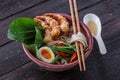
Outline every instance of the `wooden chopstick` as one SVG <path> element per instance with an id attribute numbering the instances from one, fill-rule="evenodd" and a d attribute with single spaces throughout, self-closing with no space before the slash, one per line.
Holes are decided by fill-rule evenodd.
<path id="1" fill-rule="evenodd" d="M 76 0 L 73 0 L 73 3 L 72 3 L 72 0 L 69 0 L 69 4 L 70 4 L 71 17 L 72 16 L 73 31 L 75 35 L 77 33 L 77 31 L 76 31 L 76 26 L 77 26 L 77 30 L 78 30 L 78 32 L 81 32 L 81 30 L 80 30 L 80 23 L 79 23 L 78 11 L 77 11 L 77 4 L 76 4 Z M 80 43 L 80 46 L 78 46 L 78 42 L 75 42 L 75 45 L 76 45 L 77 55 L 78 56 L 79 66 L 80 67 L 80 71 L 82 71 L 82 66 L 83 66 L 83 70 L 86 71 L 85 58 L 84 58 L 83 46 L 82 43 Z M 80 53 L 81 53 L 82 59 L 81 60 Z M 73 7 L 75 11 L 75 14 L 74 14 Z M 75 22 L 76 22 L 76 25 L 75 25 Z M 80 47 L 80 50 L 79 50 L 79 47 Z M 73 4 L 74 4 L 74 7 Z M 75 16 L 75 17 L 74 17 Z M 76 19 L 76 20 L 75 19 Z M 82 61 L 81 61 L 82 60 Z"/>
<path id="2" fill-rule="evenodd" d="M 76 0 L 74 0 L 74 5 L 75 11 L 76 21 L 78 32 L 81 32 L 80 27 L 79 18 L 78 13 L 77 9 L 78 11 L 77 6 Z M 83 50 L 84 52 L 83 48 L 83 44 L 81 42 L 80 44 L 80 48 L 82 59 L 83 67 L 84 71 L 86 71 L 86 67 L 85 62 L 84 54 Z"/>
<path id="3" fill-rule="evenodd" d="M 73 9 L 72 0 L 69 0 L 70 8 L 72 20 L 73 30 L 74 34 L 78 33 L 76 31 L 75 23 L 75 19 Z M 75 42 L 75 44 L 77 52 L 78 59 L 80 70 L 81 72 L 82 70 L 82 64 L 80 54 L 79 49 L 78 42 Z"/>

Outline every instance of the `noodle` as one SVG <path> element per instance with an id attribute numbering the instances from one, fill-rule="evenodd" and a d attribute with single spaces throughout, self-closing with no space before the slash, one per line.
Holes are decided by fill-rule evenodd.
<path id="1" fill-rule="evenodd" d="M 53 45 L 59 43 L 67 44 L 63 41 L 65 41 L 71 44 L 76 42 L 77 41 L 82 43 L 84 47 L 84 48 L 88 47 L 87 41 L 85 35 L 84 37 L 83 33 L 79 32 L 77 34 L 73 34 L 71 38 L 65 36 L 61 36 L 61 40 L 57 41 L 55 41 L 47 43 L 47 45 Z"/>
<path id="2" fill-rule="evenodd" d="M 50 46 L 61 43 L 66 44 L 65 42 L 61 41 L 53 41 L 46 44 Z"/>

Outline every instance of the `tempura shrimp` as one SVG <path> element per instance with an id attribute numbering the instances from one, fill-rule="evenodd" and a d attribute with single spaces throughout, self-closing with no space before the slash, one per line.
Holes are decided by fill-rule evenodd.
<path id="1" fill-rule="evenodd" d="M 67 20 L 66 21 L 66 17 L 65 19 L 62 15 L 54 13 L 46 13 L 45 16 L 49 16 L 54 18 L 55 19 L 59 22 L 61 31 L 65 33 L 67 33 L 69 30 L 69 24 Z"/>
<path id="2" fill-rule="evenodd" d="M 44 16 L 36 16 L 34 19 L 35 23 L 36 22 L 44 28 L 42 29 L 51 28 L 49 26 L 45 21 L 45 20 Z"/>
<path id="3" fill-rule="evenodd" d="M 45 30 L 45 34 L 44 37 L 45 35 L 44 40 L 45 43 L 52 42 L 53 40 L 53 38 L 50 33 L 52 32 L 48 29 Z"/>
<path id="4" fill-rule="evenodd" d="M 34 18 L 34 22 L 35 20 L 38 24 L 39 26 L 40 24 L 45 31 L 44 38 L 44 42 L 47 43 L 53 41 L 53 37 L 51 35 L 50 27 L 45 20 L 44 16 L 37 16 Z"/>
<path id="5" fill-rule="evenodd" d="M 56 37 L 58 37 L 60 34 L 60 29 L 59 24 L 56 20 L 51 17 L 47 16 L 45 16 L 45 18 L 46 22 L 50 25 L 52 29 L 51 32 L 51 36 Z"/>

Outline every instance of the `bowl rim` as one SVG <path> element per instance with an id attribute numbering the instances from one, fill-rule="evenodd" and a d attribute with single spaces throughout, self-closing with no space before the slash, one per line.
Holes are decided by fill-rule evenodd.
<path id="1" fill-rule="evenodd" d="M 45 65 L 43 66 L 50 68 L 48 67 L 53 68 L 60 68 L 58 69 L 62 68 L 61 69 L 65 67 L 66 66 L 77 65 L 78 64 L 78 60 L 75 61 L 71 63 L 61 65 L 55 64 L 51 64 L 40 60 L 30 53 L 30 52 L 23 43 L 22 45 L 23 49 L 28 57 L 34 62 L 41 65 Z M 80 24 L 85 27 L 82 27 L 86 33 L 89 39 L 89 42 L 88 47 L 90 47 L 89 52 L 88 50 L 85 54 L 85 59 L 89 56 L 93 48 L 93 38 L 91 33 L 87 26 L 81 21 L 80 20 Z M 58 13 L 56 14 L 60 14 L 65 17 L 71 19 L 71 16 L 67 14 L 63 13 Z"/>

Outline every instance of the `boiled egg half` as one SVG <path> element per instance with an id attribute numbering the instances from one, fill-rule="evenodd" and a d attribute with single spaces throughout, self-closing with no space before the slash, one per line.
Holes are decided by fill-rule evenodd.
<path id="1" fill-rule="evenodd" d="M 55 58 L 55 56 L 52 50 L 48 47 L 41 47 L 38 51 L 39 56 L 40 55 L 41 60 L 48 63 L 52 63 Z"/>

